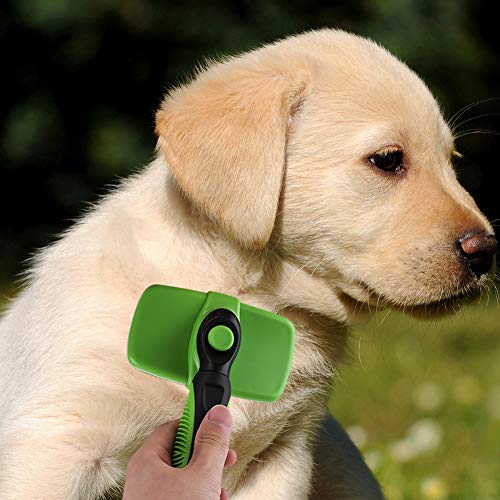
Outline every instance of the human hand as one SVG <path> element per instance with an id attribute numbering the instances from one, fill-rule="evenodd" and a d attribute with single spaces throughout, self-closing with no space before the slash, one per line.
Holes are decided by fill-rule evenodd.
<path id="1" fill-rule="evenodd" d="M 236 460 L 236 452 L 229 448 L 229 443 L 232 419 L 229 411 L 225 406 L 219 405 L 212 408 L 204 418 L 195 437 L 193 455 L 187 466 L 179 469 L 171 467 L 171 454 L 179 420 L 166 423 L 155 430 L 142 446 L 131 458 L 127 467 L 123 500 L 228 500 L 227 492 L 221 488 L 222 474 L 223 469 L 234 464 Z"/>

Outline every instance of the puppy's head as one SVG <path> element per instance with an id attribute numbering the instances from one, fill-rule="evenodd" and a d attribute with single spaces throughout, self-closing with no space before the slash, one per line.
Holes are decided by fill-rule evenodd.
<path id="1" fill-rule="evenodd" d="M 326 30 L 291 38 L 219 64 L 198 75 L 192 83 L 169 94 L 157 116 L 158 143 L 178 183 L 193 203 L 216 221 L 239 243 L 250 248 L 263 248 L 272 241 L 280 255 L 333 284 L 354 301 L 405 308 L 411 312 L 443 310 L 454 301 L 476 294 L 486 283 L 497 247 L 492 228 L 467 192 L 458 183 L 452 165 L 454 150 L 453 138 L 430 91 L 415 74 L 381 47 L 367 40 L 338 31 Z"/>

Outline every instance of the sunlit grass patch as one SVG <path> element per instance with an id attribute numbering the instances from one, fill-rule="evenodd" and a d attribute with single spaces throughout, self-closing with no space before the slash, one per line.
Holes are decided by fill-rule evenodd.
<path id="1" fill-rule="evenodd" d="M 380 481 L 389 499 L 500 499 L 500 308 L 493 302 L 465 310 L 455 317 L 431 322 L 418 321 L 396 313 L 381 313 L 368 324 L 353 328 L 350 359 L 342 369 L 331 399 L 331 410 L 346 428 L 363 429 L 364 439 L 360 446 L 368 463 Z"/>

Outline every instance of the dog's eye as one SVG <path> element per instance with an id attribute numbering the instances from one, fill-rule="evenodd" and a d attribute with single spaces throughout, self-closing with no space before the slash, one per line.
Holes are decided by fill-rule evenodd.
<path id="1" fill-rule="evenodd" d="M 384 171 L 391 172 L 396 172 L 402 169 L 403 152 L 399 150 L 389 150 L 387 151 L 379 152 L 369 157 L 369 161 L 375 166 L 380 169 Z"/>

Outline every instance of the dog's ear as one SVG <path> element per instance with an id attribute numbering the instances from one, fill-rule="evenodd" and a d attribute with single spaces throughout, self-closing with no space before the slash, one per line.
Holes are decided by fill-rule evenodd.
<path id="1" fill-rule="evenodd" d="M 159 137 L 158 145 L 179 185 L 193 203 L 220 224 L 244 245 L 250 248 L 262 248 L 268 241 L 274 226 L 284 171 L 287 129 L 291 115 L 304 96 L 308 87 L 309 73 L 306 69 L 263 68 L 237 59 L 229 63 L 221 64 L 201 74 L 192 83 L 169 93 L 156 116 L 156 131 Z"/>

